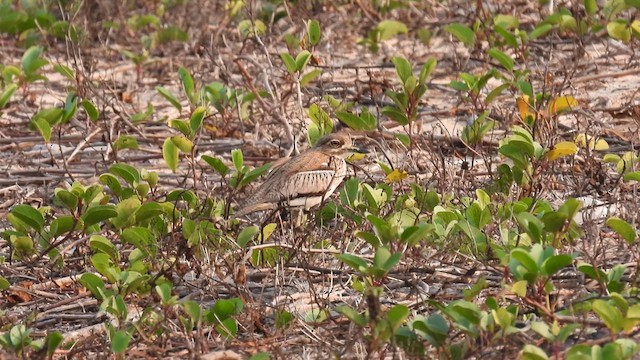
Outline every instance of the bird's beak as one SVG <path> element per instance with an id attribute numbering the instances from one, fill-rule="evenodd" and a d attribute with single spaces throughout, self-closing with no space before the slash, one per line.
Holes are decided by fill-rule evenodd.
<path id="1" fill-rule="evenodd" d="M 354 153 L 364 154 L 368 154 L 370 152 L 367 149 L 363 148 L 356 147 L 352 147 L 348 150 Z"/>

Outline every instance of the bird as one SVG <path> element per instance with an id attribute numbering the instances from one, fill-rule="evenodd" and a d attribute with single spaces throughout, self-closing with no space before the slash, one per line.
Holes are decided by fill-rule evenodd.
<path id="1" fill-rule="evenodd" d="M 347 164 L 345 159 L 353 153 L 368 153 L 366 149 L 355 147 L 349 134 L 345 133 L 333 133 L 320 138 L 313 147 L 293 157 L 276 162 L 265 180 L 239 207 L 235 214 L 237 218 L 257 211 L 272 210 L 282 207 L 301 208 L 308 210 L 324 202 L 336 189 L 347 175 Z"/>

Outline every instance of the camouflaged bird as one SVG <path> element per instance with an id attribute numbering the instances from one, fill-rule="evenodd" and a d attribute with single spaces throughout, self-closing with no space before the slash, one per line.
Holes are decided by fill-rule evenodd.
<path id="1" fill-rule="evenodd" d="M 335 133 L 323 137 L 318 140 L 314 147 L 285 161 L 277 162 L 265 180 L 252 195 L 250 195 L 235 213 L 235 217 L 242 216 L 253 212 L 276 209 L 281 206 L 309 209 L 322 203 L 332 194 L 341 183 L 347 174 L 347 165 L 344 159 L 353 153 L 364 153 L 368 151 L 354 147 L 349 134 Z"/>

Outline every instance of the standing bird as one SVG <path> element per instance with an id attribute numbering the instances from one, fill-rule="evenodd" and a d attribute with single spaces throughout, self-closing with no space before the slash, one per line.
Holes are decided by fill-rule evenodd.
<path id="1" fill-rule="evenodd" d="M 336 133 L 321 137 L 313 147 L 274 167 L 266 179 L 253 194 L 249 196 L 235 213 L 236 217 L 259 211 L 276 209 L 281 206 L 303 208 L 307 210 L 324 202 L 336 189 L 340 185 L 347 173 L 347 165 L 344 159 L 353 153 L 366 153 L 367 151 L 354 146 L 348 134 Z"/>

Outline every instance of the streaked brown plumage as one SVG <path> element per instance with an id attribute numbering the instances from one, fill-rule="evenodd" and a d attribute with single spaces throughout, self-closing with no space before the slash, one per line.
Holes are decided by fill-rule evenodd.
<path id="1" fill-rule="evenodd" d="M 281 163 L 277 163 L 265 180 L 252 195 L 250 195 L 235 213 L 236 216 L 242 216 L 253 212 L 279 208 L 280 205 L 309 209 L 321 203 L 333 193 L 343 180 L 347 173 L 347 165 L 344 159 L 353 152 L 366 152 L 354 147 L 351 138 L 346 134 L 337 133 L 328 135 L 318 140 L 314 147 Z"/>

